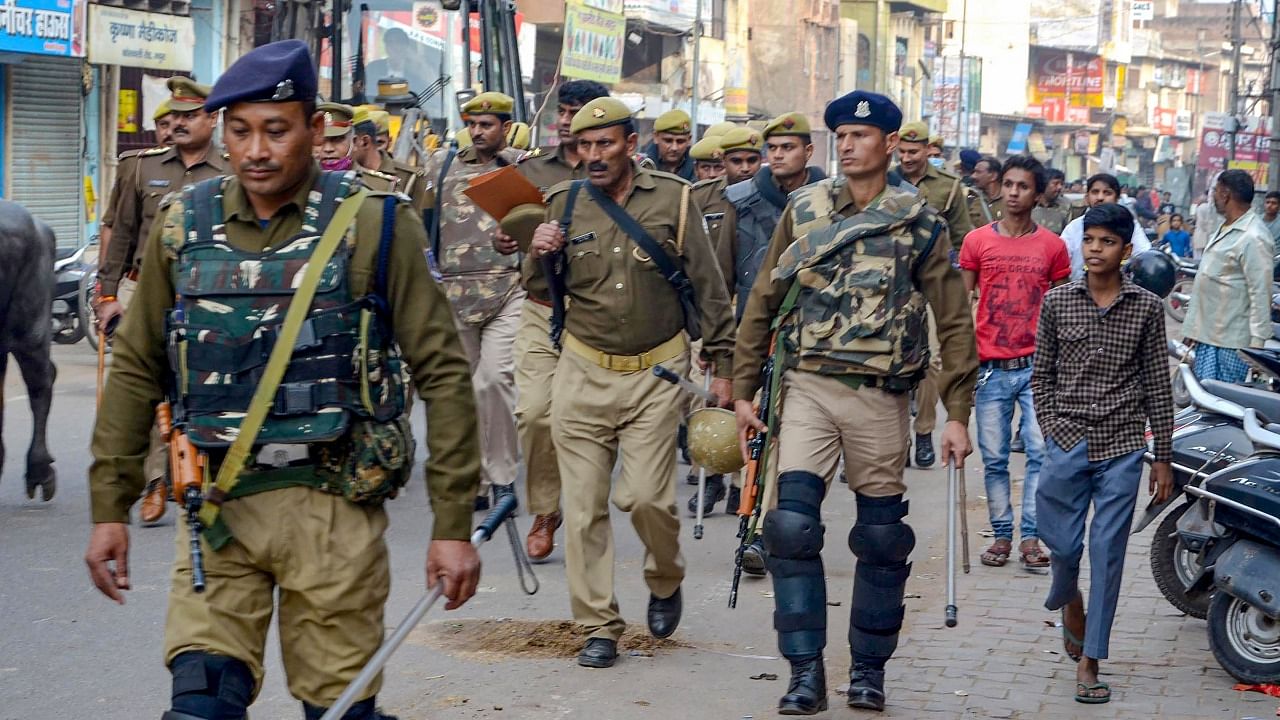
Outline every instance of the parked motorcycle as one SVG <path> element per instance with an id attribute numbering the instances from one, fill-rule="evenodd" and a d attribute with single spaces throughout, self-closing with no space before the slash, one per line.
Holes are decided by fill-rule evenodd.
<path id="1" fill-rule="evenodd" d="M 1154 582 L 1168 601 L 1181 611 L 1198 618 L 1205 618 L 1213 588 L 1189 589 L 1201 573 L 1197 555 L 1181 543 L 1177 531 L 1177 522 L 1195 502 L 1195 498 L 1185 493 L 1187 487 L 1200 485 L 1206 477 L 1248 458 L 1253 452 L 1253 446 L 1243 429 L 1244 411 L 1249 404 L 1264 405 L 1269 416 L 1280 418 L 1280 394 L 1212 381 L 1201 384 L 1186 364 L 1180 364 L 1177 371 L 1191 398 L 1190 404 L 1175 416 L 1172 445 L 1174 490 L 1163 503 L 1150 502 L 1135 523 L 1132 532 L 1139 533 L 1158 518 L 1164 516 L 1155 532 L 1149 552 L 1149 556 Z M 1149 451 L 1144 458 L 1149 463 L 1155 459 Z"/>
<path id="2" fill-rule="evenodd" d="M 1184 322 L 1198 266 L 1198 262 L 1181 257 L 1175 254 L 1166 242 L 1160 249 L 1172 258 L 1175 264 L 1177 275 L 1177 279 L 1172 291 L 1164 300 L 1166 314 L 1172 319 L 1179 323 Z"/>
<path id="3" fill-rule="evenodd" d="M 1242 425 L 1256 452 L 1255 457 L 1211 475 L 1199 486 L 1188 485 L 1185 490 L 1197 500 L 1177 523 L 1179 539 L 1188 550 L 1197 554 L 1201 571 L 1189 587 L 1193 593 L 1213 589 L 1207 616 L 1209 645 L 1216 659 L 1229 674 L 1244 683 L 1280 683 L 1280 425 L 1265 425 L 1256 409 L 1246 409 Z"/>
<path id="4" fill-rule="evenodd" d="M 81 310 L 82 304 L 81 286 L 86 277 L 91 277 L 96 273 L 97 261 L 97 245 L 93 243 L 74 250 L 59 250 L 54 264 L 55 286 L 52 309 L 53 341 L 59 344 L 75 344 L 88 333 L 92 334 L 94 329 L 83 321 Z"/>

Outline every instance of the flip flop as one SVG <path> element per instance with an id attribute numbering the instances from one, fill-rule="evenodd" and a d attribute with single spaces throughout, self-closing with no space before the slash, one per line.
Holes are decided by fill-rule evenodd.
<path id="1" fill-rule="evenodd" d="M 984 551 L 980 557 L 980 561 L 984 565 L 992 567 L 1003 567 L 1007 563 L 1009 556 L 1012 551 L 1012 544 L 1011 540 L 1003 539 L 998 539 Z"/>
<path id="2" fill-rule="evenodd" d="M 1081 659 L 1083 650 L 1084 642 L 1081 640 L 1068 628 L 1065 616 L 1065 608 L 1061 612 L 1061 625 L 1063 637 L 1063 644 L 1064 650 L 1070 659 L 1078 663 Z M 1068 644 L 1073 645 L 1080 648 L 1080 652 L 1072 652 Z"/>
<path id="3" fill-rule="evenodd" d="M 1108 684 L 1104 682 L 1099 682 L 1091 684 L 1081 683 L 1078 682 L 1074 699 L 1079 703 L 1088 704 L 1103 704 L 1108 703 L 1111 698 L 1111 692 Z M 1099 690 L 1106 690 L 1106 695 L 1093 695 L 1092 693 Z"/>
<path id="4" fill-rule="evenodd" d="M 1024 568 L 1028 570 L 1042 570 L 1050 567 L 1050 557 L 1038 543 L 1034 544 L 1025 543 L 1019 546 L 1019 553 L 1021 562 Z"/>

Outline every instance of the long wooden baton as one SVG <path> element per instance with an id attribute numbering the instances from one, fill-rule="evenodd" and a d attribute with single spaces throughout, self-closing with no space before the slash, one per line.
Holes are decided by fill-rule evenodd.
<path id="1" fill-rule="evenodd" d="M 346 688 L 335 703 L 324 714 L 320 720 L 339 720 L 356 701 L 357 697 L 381 671 L 394 653 L 443 593 L 444 580 L 438 578 L 435 587 L 420 599 L 418 603 L 393 631 L 358 675 Z M 514 495 L 502 496 L 494 508 L 476 529 L 471 537 L 472 546 L 478 547 L 485 543 L 516 508 L 517 500 Z"/>
<path id="2" fill-rule="evenodd" d="M 100 409 L 102 400 L 105 369 L 105 361 L 106 333 L 103 331 L 98 331 L 97 361 L 96 388 L 96 409 Z"/>
<path id="3" fill-rule="evenodd" d="M 947 538 L 946 561 L 946 596 L 945 623 L 947 627 L 954 628 L 957 624 L 957 614 L 955 582 L 956 538 L 956 529 L 958 510 L 957 474 L 954 460 L 949 458 L 947 462 L 948 486 L 948 495 L 946 528 Z"/>
<path id="4" fill-rule="evenodd" d="M 959 520 L 961 539 L 961 553 L 962 569 L 965 574 L 970 574 L 971 569 L 970 560 L 969 538 L 967 518 L 967 493 L 964 467 L 962 465 L 958 470 L 959 477 L 958 482 Z"/>

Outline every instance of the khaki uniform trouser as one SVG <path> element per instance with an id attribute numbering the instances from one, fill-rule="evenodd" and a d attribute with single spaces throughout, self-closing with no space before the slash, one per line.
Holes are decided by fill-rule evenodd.
<path id="1" fill-rule="evenodd" d="M 917 414 L 914 423 L 914 433 L 922 435 L 932 433 L 936 427 L 939 397 L 937 378 L 941 370 L 940 345 L 937 335 L 936 320 L 930 307 L 928 316 L 930 361 L 924 377 L 917 387 L 915 394 Z"/>
<path id="2" fill-rule="evenodd" d="M 182 518 L 177 524 L 177 538 L 165 632 L 165 665 L 184 652 L 199 651 L 235 658 L 247 664 L 255 680 L 254 696 L 261 689 L 265 645 L 273 611 L 273 593 L 279 589 L 278 624 L 283 663 L 290 692 L 297 699 L 323 708 L 331 705 L 377 650 L 383 638 L 383 613 L 390 586 L 388 556 L 383 536 L 388 524 L 384 508 L 359 506 L 340 497 L 305 487 L 290 487 L 228 501 L 221 511 L 235 539 L 218 552 L 203 543 L 207 590 L 199 595 L 192 591 L 187 525 Z M 360 698 L 375 696 L 381 685 L 380 675 Z"/>
<path id="3" fill-rule="evenodd" d="M 669 597 L 679 586 L 685 575 L 685 564 L 679 548 L 679 520 L 676 510 L 676 430 L 684 404 L 681 389 L 654 376 L 650 369 L 633 372 L 608 371 L 570 351 L 562 354 L 555 372 L 552 401 L 552 426 L 563 485 L 566 569 L 573 617 L 595 637 L 619 640 L 625 628 L 614 589 L 614 544 L 608 505 L 611 500 L 618 509 L 630 513 L 634 529 L 645 547 L 644 578 L 654 596 Z M 663 364 L 680 375 L 688 371 L 687 353 Z M 610 479 L 619 454 L 623 462 L 615 489 Z"/>
<path id="4" fill-rule="evenodd" d="M 168 453 L 167 444 L 160 434 L 158 426 L 153 423 L 150 433 L 150 443 L 147 455 L 144 460 L 144 475 L 146 480 L 150 482 L 164 477 L 168 464 Z M 124 276 L 119 282 L 117 290 L 117 300 L 125 311 L 127 310 L 136 291 L 137 281 Z"/>
<path id="5" fill-rule="evenodd" d="M 551 418 L 552 383 L 560 353 L 550 341 L 549 334 L 552 309 L 526 299 L 520 313 L 520 326 L 515 339 L 514 350 L 516 360 L 515 381 L 518 395 L 515 411 L 516 427 L 526 468 L 526 492 L 529 511 L 536 515 L 550 515 L 560 510 L 561 479 L 552 435 Z"/>
<path id="6" fill-rule="evenodd" d="M 910 444 L 908 439 L 909 399 L 906 393 L 893 394 L 880 389 L 864 387 L 854 390 L 836 378 L 806 371 L 788 370 L 783 377 L 783 404 L 780 418 L 778 472 L 806 471 L 821 477 L 829 485 L 836 474 L 842 453 L 849 489 L 874 498 L 905 493 L 903 470 Z"/>
<path id="7" fill-rule="evenodd" d="M 520 324 L 521 310 L 526 293 L 519 291 L 512 293 L 499 311 L 486 324 L 457 323 L 460 340 L 470 363 L 475 394 L 482 458 L 480 495 L 486 495 L 491 484 L 510 485 L 515 481 L 519 467 L 517 434 L 514 418 L 516 403 L 514 344 Z"/>

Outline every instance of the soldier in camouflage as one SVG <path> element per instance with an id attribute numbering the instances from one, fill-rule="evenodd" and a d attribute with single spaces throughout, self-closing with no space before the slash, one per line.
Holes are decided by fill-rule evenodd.
<path id="1" fill-rule="evenodd" d="M 859 90 L 831 102 L 824 117 L 838 144 L 842 176 L 813 184 L 793 193 L 777 226 L 741 320 L 735 349 L 733 394 L 744 456 L 748 429 L 765 432 L 752 407 L 774 326 L 782 397 L 778 441 L 777 507 L 765 519 L 763 532 L 775 594 L 774 622 L 781 652 L 791 664 L 791 680 L 778 708 L 784 714 L 814 714 L 828 708 L 823 652 L 826 644 L 826 594 L 822 558 L 821 502 L 843 456 L 849 488 L 857 494 L 857 517 L 848 544 L 857 558 L 849 630 L 852 664 L 847 701 L 852 708 L 884 709 L 884 668 L 897 646 L 914 534 L 901 520 L 907 513 L 903 468 L 908 450 L 908 392 L 919 381 L 929 360 L 926 308 L 934 311 L 943 359 L 939 381 L 948 415 L 940 447 L 944 460 L 961 465 L 972 450 L 967 430 L 977 366 L 973 330 L 960 274 L 951 266 L 946 223 L 918 195 L 886 184 L 888 165 L 898 141 L 901 112 L 887 97 Z"/>
<path id="2" fill-rule="evenodd" d="M 464 192 L 472 178 L 519 162 L 525 153 L 507 147 L 505 137 L 510 125 L 515 100 L 499 92 L 481 93 L 461 107 L 472 144 L 458 152 L 448 147 L 432 153 L 423 169 L 431 188 L 431 202 L 436 209 L 430 249 L 455 315 L 463 346 L 471 363 L 479 416 L 482 453 L 482 489 L 476 501 L 477 511 L 489 508 L 489 488 L 500 494 L 511 493 L 518 470 L 518 444 L 514 416 L 516 401 L 514 343 L 526 294 L 522 287 L 518 257 L 499 253 L 493 246 L 493 236 L 500 231 L 497 221 L 478 208 Z"/>
<path id="3" fill-rule="evenodd" d="M 965 236 L 972 228 L 966 203 L 966 189 L 959 177 L 936 167 L 928 161 L 928 127 L 923 121 L 904 124 L 899 133 L 900 140 L 897 153 L 899 162 L 898 172 L 904 180 L 914 186 L 930 208 L 947 222 L 949 243 L 953 253 L 958 253 Z M 936 426 L 936 412 L 938 400 L 937 375 L 941 368 L 936 333 L 931 324 L 930 339 L 931 358 L 927 372 L 914 393 L 917 411 L 914 423 L 915 444 L 914 459 L 918 467 L 930 468 L 935 462 L 932 434 Z"/>

